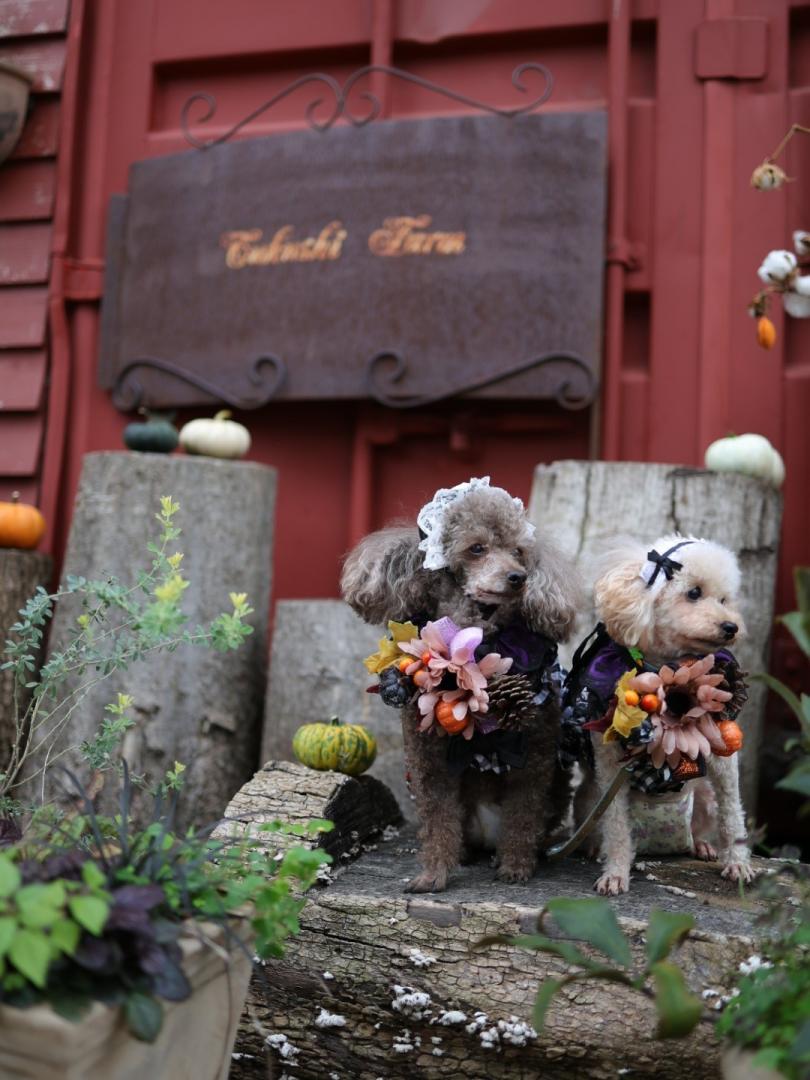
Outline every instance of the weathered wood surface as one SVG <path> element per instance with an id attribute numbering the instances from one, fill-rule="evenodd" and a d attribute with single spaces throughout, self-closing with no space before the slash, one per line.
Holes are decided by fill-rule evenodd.
<path id="1" fill-rule="evenodd" d="M 534 994 L 542 979 L 565 972 L 558 960 L 504 946 L 478 953 L 472 948 L 484 934 L 532 932 L 544 903 L 556 896 L 590 896 L 596 865 L 578 858 L 543 866 L 527 886 L 499 885 L 486 862 L 463 868 L 454 876 L 446 893 L 419 897 L 403 893 L 404 884 L 416 871 L 416 837 L 409 826 L 399 831 L 389 829 L 370 843 L 358 844 L 363 852 L 354 863 L 338 858 L 333 883 L 313 890 L 301 916 L 302 932 L 289 944 L 283 961 L 270 961 L 255 973 L 234 1054 L 231 1080 L 287 1077 L 302 1080 L 471 1080 L 527 1080 L 538 1077 L 565 1080 L 605 1080 L 621 1074 L 679 1079 L 718 1077 L 719 1048 L 708 1022 L 687 1040 L 656 1042 L 649 1037 L 656 1024 L 652 1006 L 610 983 L 575 984 L 551 1007 L 544 1032 L 536 1037 L 530 1031 Z M 643 950 L 642 929 L 652 907 L 696 913 L 699 927 L 681 949 L 678 957 L 694 990 L 728 992 L 727 978 L 752 951 L 754 905 L 721 879 L 717 868 L 686 859 L 646 861 L 634 872 L 631 893 L 611 901 L 639 956 Z M 288 771 L 300 767 L 274 764 L 262 779 L 260 791 L 241 793 L 228 809 L 245 822 L 253 811 L 261 821 L 282 807 L 296 778 L 293 820 L 343 814 L 349 805 L 329 807 L 329 782 Z"/>
<path id="2" fill-rule="evenodd" d="M 52 564 L 50 556 L 39 552 L 14 549 L 0 549 L 0 650 L 9 636 L 8 628 L 19 620 L 18 612 L 33 594 L 38 586 L 48 587 Z M 13 673 L 3 670 L 0 674 L 0 772 L 7 766 L 15 734 L 14 700 L 15 682 Z M 29 697 L 24 688 L 17 686 L 19 709 L 24 710 Z M 6 659 L 0 651 L 0 664 Z"/>
<path id="3" fill-rule="evenodd" d="M 385 629 L 367 625 L 342 600 L 287 600 L 276 603 L 261 760 L 279 759 L 293 760 L 292 739 L 299 725 L 326 720 L 337 714 L 345 723 L 361 723 L 374 733 L 379 753 L 370 771 L 392 790 L 406 818 L 416 818 L 406 787 L 400 711 L 383 704 L 378 695 L 366 693 L 366 688 L 376 682 L 376 676 L 369 675 L 362 663 L 363 658 L 376 651 Z"/>
<path id="4" fill-rule="evenodd" d="M 188 768 L 184 794 L 185 819 L 205 824 L 220 817 L 231 797 L 250 776 L 257 765 L 266 672 L 266 649 L 276 477 L 275 470 L 258 464 L 189 456 L 106 452 L 89 454 L 85 458 L 63 572 L 94 579 L 110 572 L 129 584 L 151 561 L 146 542 L 155 538 L 160 496 L 171 495 L 181 506 L 175 520 L 183 532 L 173 547 L 184 553 L 183 570 L 190 583 L 182 601 L 192 629 L 231 609 L 229 591 L 245 592 L 255 612 L 248 619 L 255 629 L 239 650 L 224 653 L 183 645 L 171 654 L 156 652 L 95 686 L 74 714 L 68 738 L 74 744 L 97 732 L 105 705 L 120 691 L 133 695 L 136 724 L 126 735 L 122 750 L 132 770 L 158 780 L 178 760 Z M 80 609 L 70 599 L 61 603 L 54 618 L 52 649 L 59 649 L 70 633 Z"/>
<path id="5" fill-rule="evenodd" d="M 670 531 L 716 540 L 737 553 L 742 573 L 742 609 L 749 635 L 733 648 L 743 668 L 751 672 L 767 671 L 772 624 L 782 505 L 781 494 L 767 484 L 750 477 L 660 464 L 563 461 L 536 468 L 529 513 L 536 525 L 550 531 L 563 551 L 574 557 L 589 587 L 593 582 L 597 561 L 620 536 L 650 543 Z M 742 722 L 746 738 L 741 754 L 741 786 L 747 812 L 755 810 L 759 751 L 762 738 L 766 687 L 752 682 Z M 575 644 L 593 628 L 595 619 L 592 607 L 582 613 L 564 658 L 568 660 Z"/>

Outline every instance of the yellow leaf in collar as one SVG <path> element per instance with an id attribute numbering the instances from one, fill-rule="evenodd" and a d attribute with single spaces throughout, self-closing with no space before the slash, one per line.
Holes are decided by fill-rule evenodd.
<path id="1" fill-rule="evenodd" d="M 378 652 L 366 658 L 363 662 L 368 671 L 373 674 L 377 674 L 400 659 L 402 655 L 399 648 L 399 642 L 408 642 L 419 637 L 419 628 L 411 622 L 399 623 L 390 620 L 388 627 L 391 637 L 386 637 L 380 640 Z"/>
<path id="2" fill-rule="evenodd" d="M 611 741 L 618 736 L 626 738 L 630 735 L 632 731 L 642 723 L 646 715 L 644 711 L 636 705 L 628 704 L 626 697 L 631 688 L 629 684 L 635 677 L 638 671 L 634 668 L 622 675 L 615 688 L 616 704 L 611 727 L 605 733 L 604 741 Z"/>

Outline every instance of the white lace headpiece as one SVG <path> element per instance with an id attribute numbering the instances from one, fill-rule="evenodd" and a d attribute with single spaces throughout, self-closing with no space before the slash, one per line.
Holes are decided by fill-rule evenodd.
<path id="1" fill-rule="evenodd" d="M 424 536 L 419 545 L 419 549 L 425 553 L 424 568 L 431 570 L 441 569 L 447 565 L 443 547 L 443 533 L 445 516 L 448 508 L 460 499 L 477 490 L 490 487 L 490 477 L 474 478 L 448 489 L 439 489 L 434 495 L 431 501 L 423 506 L 417 517 L 417 524 Z M 512 502 L 521 513 L 525 510 L 522 500 L 512 497 Z M 534 536 L 536 527 L 527 521 L 527 535 Z M 502 488 L 492 488 L 491 490 L 509 494 Z"/>

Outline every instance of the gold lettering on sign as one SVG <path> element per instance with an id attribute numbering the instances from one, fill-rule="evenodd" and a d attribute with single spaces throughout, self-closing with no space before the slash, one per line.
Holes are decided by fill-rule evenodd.
<path id="1" fill-rule="evenodd" d="M 403 216 L 384 219 L 383 227 L 372 232 L 368 240 L 369 250 L 375 255 L 385 257 L 397 257 L 407 255 L 456 255 L 465 252 L 466 232 L 417 231 L 426 229 L 432 224 L 432 216 L 424 214 L 415 217 Z"/>
<path id="2" fill-rule="evenodd" d="M 226 252 L 225 257 L 226 265 L 233 270 L 255 265 L 270 265 L 293 262 L 333 261 L 340 257 L 347 234 L 340 220 L 334 220 L 325 226 L 317 236 L 293 239 L 294 226 L 287 224 L 278 229 L 270 242 L 262 243 L 263 230 L 257 229 L 228 231 L 222 234 L 220 241 Z"/>

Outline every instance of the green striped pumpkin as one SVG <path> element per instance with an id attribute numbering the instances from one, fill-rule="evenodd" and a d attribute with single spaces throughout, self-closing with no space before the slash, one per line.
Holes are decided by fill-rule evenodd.
<path id="1" fill-rule="evenodd" d="M 375 737 L 361 725 L 342 724 L 338 717 L 332 717 L 329 723 L 314 723 L 300 727 L 293 738 L 293 750 L 300 763 L 317 770 L 333 770 L 352 776 L 359 775 L 368 769 L 375 760 L 377 749 Z"/>

